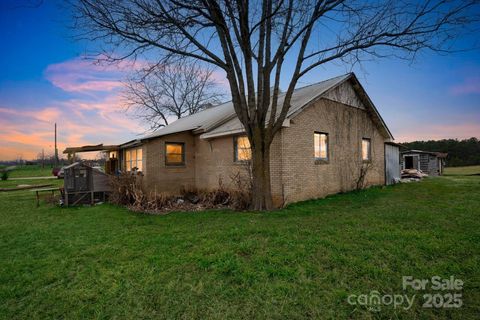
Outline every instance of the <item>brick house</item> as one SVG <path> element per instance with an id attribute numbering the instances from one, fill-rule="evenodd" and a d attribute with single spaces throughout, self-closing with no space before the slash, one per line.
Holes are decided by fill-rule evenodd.
<path id="1" fill-rule="evenodd" d="M 274 204 L 278 205 L 313 198 L 323 197 L 330 194 L 352 190 L 362 168 L 369 164 L 365 179 L 366 186 L 385 184 L 385 145 L 393 140 L 391 133 L 355 75 L 351 73 L 294 90 L 290 111 L 281 129 L 277 134 L 271 146 L 271 179 Z M 245 175 L 250 152 L 249 145 L 240 122 L 234 111 L 232 103 L 228 102 L 202 111 L 196 114 L 180 119 L 150 135 L 119 146 L 118 157 L 121 171 L 129 171 L 136 168 L 143 173 L 143 182 L 146 189 L 161 192 L 177 193 L 182 187 L 192 186 L 202 189 L 218 188 L 220 179 L 227 187 L 235 175 Z"/>

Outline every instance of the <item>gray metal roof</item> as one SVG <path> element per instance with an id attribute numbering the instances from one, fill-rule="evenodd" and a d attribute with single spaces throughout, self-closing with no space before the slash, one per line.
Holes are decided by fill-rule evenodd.
<path id="1" fill-rule="evenodd" d="M 197 113 L 177 120 L 165 127 L 160 129 L 152 134 L 141 138 L 143 140 L 180 132 L 194 130 L 207 130 L 213 126 L 220 123 L 224 120 L 236 115 L 231 101 L 220 105 L 203 110 Z"/>
<path id="2" fill-rule="evenodd" d="M 197 133 L 204 133 L 200 136 L 205 139 L 230 134 L 240 133 L 244 131 L 243 126 L 236 115 L 231 101 L 226 103 L 210 108 L 189 116 L 179 119 L 167 126 L 150 135 L 146 136 L 140 139 L 149 139 L 166 135 L 186 131 L 194 131 Z M 326 92 L 347 80 L 353 78 L 357 83 L 358 81 L 353 73 L 349 73 L 310 85 L 296 89 L 292 95 L 291 106 L 287 115 L 287 119 L 293 117 L 305 107 L 317 99 L 321 98 Z M 384 126 L 386 132 L 391 138 L 391 134 L 375 108 L 369 99 L 368 99 L 375 116 L 378 116 L 381 125 Z M 279 95 L 278 106 L 282 105 L 285 97 L 285 93 Z"/>
<path id="3" fill-rule="evenodd" d="M 436 156 L 442 158 L 446 158 L 448 155 L 448 153 L 431 151 L 417 150 L 415 150 L 411 149 L 413 150 L 408 150 L 400 152 L 402 155 L 407 154 L 416 154 L 414 153 L 423 154 L 427 154 Z"/>
<path id="4" fill-rule="evenodd" d="M 350 74 L 346 74 L 317 83 L 296 89 L 293 94 L 291 100 L 291 105 L 286 118 L 289 118 L 295 114 L 311 102 L 329 90 L 345 80 L 350 76 Z M 238 117 L 234 117 L 223 124 L 201 135 L 201 137 L 205 139 L 228 134 L 240 133 L 244 131 L 243 126 Z M 279 95 L 278 104 L 280 106 L 284 103 L 285 93 L 284 94 Z M 278 117 L 279 110 L 277 110 L 277 115 Z M 268 113 L 267 118 L 268 120 L 269 115 Z"/>
<path id="5" fill-rule="evenodd" d="M 133 147 L 138 146 L 142 144 L 140 139 L 134 139 L 119 145 L 118 147 L 119 149 L 123 149 Z"/>

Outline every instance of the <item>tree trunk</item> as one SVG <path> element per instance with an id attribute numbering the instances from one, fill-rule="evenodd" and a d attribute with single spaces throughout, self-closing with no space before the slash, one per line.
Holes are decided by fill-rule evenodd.
<path id="1" fill-rule="evenodd" d="M 270 139 L 264 139 L 260 132 L 256 131 L 251 142 L 252 156 L 252 209 L 257 210 L 268 210 L 272 209 L 271 181 L 270 180 Z"/>

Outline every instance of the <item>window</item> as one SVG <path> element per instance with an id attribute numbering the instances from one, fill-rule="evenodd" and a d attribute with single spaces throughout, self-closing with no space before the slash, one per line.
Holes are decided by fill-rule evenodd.
<path id="1" fill-rule="evenodd" d="M 371 143 L 370 139 L 366 138 L 363 138 L 362 141 L 362 159 L 363 161 L 367 161 L 371 160 Z"/>
<path id="2" fill-rule="evenodd" d="M 166 142 L 165 145 L 165 164 L 167 165 L 178 166 L 185 165 L 185 147 L 184 143 L 174 143 Z"/>
<path id="3" fill-rule="evenodd" d="M 247 161 L 251 160 L 251 149 L 250 142 L 247 136 L 237 136 L 239 137 L 234 137 L 234 161 L 236 162 Z"/>
<path id="4" fill-rule="evenodd" d="M 135 149 L 128 149 L 127 148 L 125 157 L 126 163 L 126 171 L 131 171 L 135 168 L 139 171 L 143 171 L 143 163 L 142 150 L 141 148 L 137 148 Z"/>
<path id="5" fill-rule="evenodd" d="M 314 135 L 314 153 L 315 159 L 324 160 L 328 160 L 328 134 L 326 133 L 321 133 L 315 132 Z"/>

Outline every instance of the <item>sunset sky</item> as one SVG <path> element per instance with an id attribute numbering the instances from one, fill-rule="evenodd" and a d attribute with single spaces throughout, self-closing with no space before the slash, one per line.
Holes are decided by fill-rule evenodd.
<path id="1" fill-rule="evenodd" d="M 60 153 L 66 146 L 104 143 L 109 144 L 121 143 L 136 138 L 144 132 L 148 125 L 143 125 L 124 112 L 121 101 L 122 80 L 132 66 L 127 62 L 119 67 L 94 65 L 83 57 L 95 44 L 73 40 L 66 12 L 54 1 L 45 0 L 39 8 L 31 8 L 15 5 L 16 1 L 0 1 L 0 161 L 19 158 L 32 159 L 44 148 L 47 153 L 53 152 L 53 125 L 57 121 Z M 480 137 L 480 49 L 444 56 L 428 52 L 421 55 L 413 64 L 391 59 L 369 62 L 353 69 L 390 128 L 397 142 L 432 139 Z M 351 71 L 350 67 L 337 64 L 318 69 L 303 79 L 300 85 L 305 85 Z M 459 45 L 468 45 L 474 39 L 462 39 Z M 216 77 L 224 83 L 223 74 L 218 72 Z"/>

